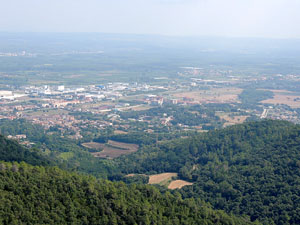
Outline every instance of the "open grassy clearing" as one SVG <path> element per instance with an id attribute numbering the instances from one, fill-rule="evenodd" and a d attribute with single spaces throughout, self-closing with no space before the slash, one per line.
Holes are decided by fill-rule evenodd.
<path id="1" fill-rule="evenodd" d="M 180 189 L 185 186 L 192 185 L 193 185 L 193 183 L 182 180 L 175 180 L 173 181 L 169 184 L 168 189 L 174 190 L 175 189 Z"/>
<path id="2" fill-rule="evenodd" d="M 147 183 L 151 184 L 155 184 L 166 185 L 172 180 L 172 177 L 177 177 L 177 173 L 160 173 L 162 174 L 150 175 L 149 178 L 149 182 Z"/>
<path id="3" fill-rule="evenodd" d="M 178 174 L 176 173 L 162 173 L 160 174 L 151 175 L 139 174 L 128 174 L 124 177 L 144 176 L 148 176 L 149 178 L 148 184 L 156 184 L 167 187 L 167 188 L 172 190 L 181 188 L 188 185 L 193 185 L 193 183 L 182 180 L 172 180 L 178 176 Z"/>

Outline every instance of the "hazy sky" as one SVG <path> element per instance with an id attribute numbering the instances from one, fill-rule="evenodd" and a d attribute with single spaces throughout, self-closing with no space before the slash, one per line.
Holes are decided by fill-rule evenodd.
<path id="1" fill-rule="evenodd" d="M 98 32 L 121 33 L 154 34 L 196 36 L 205 35 L 251 37 L 296 38 L 300 38 L 300 0 L 0 0 L 0 31 L 69 32 Z"/>

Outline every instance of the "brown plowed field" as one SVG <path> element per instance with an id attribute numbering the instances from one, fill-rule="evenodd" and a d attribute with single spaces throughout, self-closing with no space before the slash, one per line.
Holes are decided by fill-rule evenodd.
<path id="1" fill-rule="evenodd" d="M 85 147 L 98 150 L 103 149 L 103 150 L 99 152 L 95 152 L 91 153 L 94 157 L 97 157 L 111 159 L 116 158 L 122 155 L 129 154 L 137 151 L 138 149 L 138 145 L 119 142 L 109 140 L 107 144 L 98 143 L 94 142 L 85 143 L 81 144 Z"/>
<path id="2" fill-rule="evenodd" d="M 120 142 L 110 140 L 109 139 L 108 144 L 111 146 L 124 149 L 129 150 L 137 151 L 138 149 L 138 145 L 136 144 L 132 144 Z"/>

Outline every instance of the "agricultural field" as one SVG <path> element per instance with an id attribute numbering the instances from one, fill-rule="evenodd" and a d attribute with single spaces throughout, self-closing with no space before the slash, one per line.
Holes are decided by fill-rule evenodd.
<path id="1" fill-rule="evenodd" d="M 180 189 L 185 186 L 192 185 L 193 185 L 193 183 L 182 180 L 175 180 L 173 181 L 169 184 L 168 189 L 174 190 L 175 189 Z"/>
<path id="2" fill-rule="evenodd" d="M 151 175 L 149 176 L 149 180 L 148 184 L 156 184 L 165 185 L 169 183 L 172 179 L 172 177 L 177 177 L 177 173 L 160 173 L 162 174 Z"/>
<path id="3" fill-rule="evenodd" d="M 149 180 L 148 184 L 159 184 L 159 185 L 167 187 L 167 188 L 172 190 L 181 188 L 188 185 L 193 185 L 193 183 L 182 180 L 172 180 L 178 176 L 178 174 L 176 173 L 160 173 L 162 174 L 151 175 L 149 176 Z M 130 176 L 133 176 L 131 173 Z"/>
<path id="4" fill-rule="evenodd" d="M 92 152 L 91 154 L 95 157 L 111 159 L 116 158 L 122 155 L 129 154 L 137 151 L 138 149 L 138 145 L 119 142 L 109 140 L 107 144 L 106 142 L 105 144 L 93 142 L 85 143 L 82 144 L 83 146 L 91 149 L 100 150 L 102 149 L 102 151 L 98 152 Z"/>
<path id="5" fill-rule="evenodd" d="M 105 145 L 100 143 L 94 142 L 90 142 L 86 143 L 82 143 L 82 147 L 83 146 L 90 149 L 101 150 L 104 146 Z"/>
<path id="6" fill-rule="evenodd" d="M 109 140 L 107 145 L 109 145 L 109 146 L 121 149 L 135 151 L 133 152 L 137 151 L 139 146 L 136 144 L 130 144 L 128 143 L 120 142 Z"/>
<path id="7" fill-rule="evenodd" d="M 299 108 L 300 106 L 300 95 L 296 93 L 286 91 L 282 90 L 273 90 L 274 96 L 272 99 L 268 99 L 261 102 L 261 103 L 270 104 L 275 104 L 273 105 L 280 104 L 285 104 L 291 107 L 292 108 Z"/>
<path id="8" fill-rule="evenodd" d="M 186 99 L 190 99 L 196 103 L 235 103 L 240 102 L 238 98 L 238 96 L 242 91 L 242 89 L 236 88 L 228 89 L 230 88 L 214 88 L 210 90 L 203 90 L 187 92 L 175 93 L 171 95 L 175 98 L 183 99 L 186 98 Z"/>

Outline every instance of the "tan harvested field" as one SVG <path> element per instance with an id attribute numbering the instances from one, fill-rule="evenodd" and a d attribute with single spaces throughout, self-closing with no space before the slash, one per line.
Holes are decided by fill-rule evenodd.
<path id="1" fill-rule="evenodd" d="M 172 190 L 175 189 L 179 189 L 185 186 L 189 185 L 193 185 L 193 183 L 182 180 L 173 180 L 171 179 L 178 176 L 178 174 L 176 173 L 160 173 L 162 174 L 150 175 L 150 176 L 143 174 L 129 174 L 125 176 L 127 177 L 131 177 L 139 175 L 142 176 L 148 176 L 149 178 L 148 184 L 158 184 L 167 187 Z"/>
<path id="2" fill-rule="evenodd" d="M 171 181 L 172 176 L 173 177 L 177 177 L 177 173 L 163 173 L 155 175 L 151 175 L 149 176 L 149 180 L 148 184 L 159 184 L 163 185 L 169 183 L 167 182 Z"/>
<path id="3" fill-rule="evenodd" d="M 175 180 L 173 181 L 169 184 L 168 189 L 174 190 L 175 189 L 179 189 L 185 186 L 192 185 L 193 185 L 193 183 L 182 180 Z"/>
<path id="4" fill-rule="evenodd" d="M 242 89 L 236 88 L 231 89 L 225 88 L 220 89 L 202 90 L 197 91 L 187 92 L 176 93 L 172 95 L 174 96 L 172 97 L 181 99 L 186 98 L 190 98 L 194 100 L 194 102 L 201 103 L 229 103 L 240 102 L 238 98 L 238 96 L 242 91 Z"/>
<path id="5" fill-rule="evenodd" d="M 285 104 L 291 107 L 292 108 L 299 108 L 300 106 L 300 95 L 295 95 L 287 94 L 286 90 L 285 92 L 272 91 L 274 92 L 274 96 L 272 99 L 268 99 L 261 102 L 262 103 L 267 103 L 276 105 L 277 104 Z"/>
<path id="6" fill-rule="evenodd" d="M 85 143 L 81 144 L 85 147 L 98 150 L 103 149 L 103 150 L 99 152 L 95 152 L 91 153 L 94 157 L 104 158 L 111 159 L 116 158 L 122 155 L 129 154 L 137 151 L 139 146 L 135 144 L 131 144 L 113 141 L 109 140 L 107 144 L 103 144 L 94 142 Z"/>

